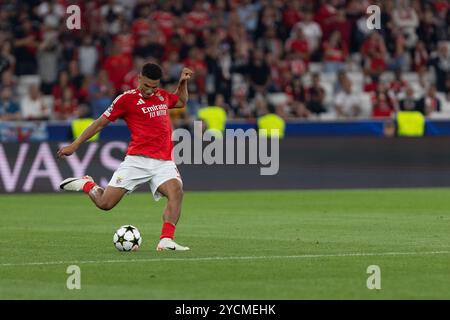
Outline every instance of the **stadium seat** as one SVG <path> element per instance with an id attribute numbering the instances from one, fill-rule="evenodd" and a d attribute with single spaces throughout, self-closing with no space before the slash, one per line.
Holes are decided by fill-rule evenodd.
<path id="1" fill-rule="evenodd" d="M 363 92 L 364 84 L 364 76 L 362 72 L 348 72 L 347 75 L 352 84 L 352 88 L 355 93 Z"/>
<path id="2" fill-rule="evenodd" d="M 321 73 L 321 79 L 323 82 L 327 82 L 333 84 L 335 83 L 337 79 L 337 74 L 335 73 L 331 73 L 331 72 L 329 73 Z"/>
<path id="3" fill-rule="evenodd" d="M 20 96 L 24 96 L 28 95 L 29 87 L 33 84 L 40 84 L 40 77 L 36 75 L 23 75 L 18 78 L 18 85 L 17 89 Z"/>
<path id="4" fill-rule="evenodd" d="M 319 116 L 320 120 L 325 121 L 333 121 L 337 119 L 337 115 L 336 112 L 332 111 L 328 111 L 330 112 L 322 113 Z"/>
<path id="5" fill-rule="evenodd" d="M 308 67 L 309 73 L 319 73 L 322 71 L 322 67 L 323 69 L 322 63 L 310 63 Z"/>
<path id="6" fill-rule="evenodd" d="M 418 83 L 419 81 L 419 77 L 417 73 L 415 72 L 406 72 L 402 74 L 403 81 L 404 80 L 408 83 Z"/>
<path id="7" fill-rule="evenodd" d="M 309 73 L 304 74 L 302 78 L 303 85 L 307 86 L 308 87 L 310 86 L 311 82 L 311 73 L 307 72 Z"/>
<path id="8" fill-rule="evenodd" d="M 327 106 L 331 104 L 333 100 L 333 87 L 334 83 L 329 81 L 325 81 L 323 80 L 320 82 L 324 89 L 326 95 L 324 101 L 325 105 Z"/>
<path id="9" fill-rule="evenodd" d="M 42 98 L 43 102 L 46 104 L 49 109 L 49 117 L 50 119 L 54 119 L 53 115 L 54 111 L 54 97 L 51 95 L 43 95 Z"/>
<path id="10" fill-rule="evenodd" d="M 279 92 L 281 93 L 276 93 L 268 94 L 267 97 L 268 102 L 276 106 L 286 104 L 288 100 L 288 96 L 284 93 Z"/>
<path id="11" fill-rule="evenodd" d="M 235 92 L 242 88 L 245 88 L 246 90 L 247 86 L 245 80 L 242 74 L 237 73 L 233 73 L 231 79 L 232 84 L 232 88 L 233 92 Z"/>
<path id="12" fill-rule="evenodd" d="M 393 72 L 389 71 L 385 72 L 383 72 L 380 77 L 380 81 L 386 83 L 388 83 L 394 80 L 395 76 Z"/>
<path id="13" fill-rule="evenodd" d="M 441 112 L 446 113 L 450 113 L 450 101 L 447 100 L 445 96 L 445 94 L 439 92 L 435 94 L 440 101 L 441 103 Z"/>
<path id="14" fill-rule="evenodd" d="M 362 72 L 355 71 L 357 72 L 348 72 L 347 75 L 350 80 L 353 83 L 358 83 L 362 84 L 364 81 L 364 76 Z"/>
<path id="15" fill-rule="evenodd" d="M 362 112 L 360 117 L 366 118 L 370 118 L 372 114 L 372 107 L 371 94 L 367 93 L 361 93 L 361 106 Z"/>
<path id="16" fill-rule="evenodd" d="M 432 112 L 428 117 L 429 119 L 436 120 L 450 120 L 450 112 Z"/>
<path id="17" fill-rule="evenodd" d="M 414 95 L 415 99 L 419 99 L 425 94 L 425 90 L 424 89 L 420 84 L 418 81 L 416 82 L 411 82 L 409 83 L 412 88 L 414 91 Z"/>

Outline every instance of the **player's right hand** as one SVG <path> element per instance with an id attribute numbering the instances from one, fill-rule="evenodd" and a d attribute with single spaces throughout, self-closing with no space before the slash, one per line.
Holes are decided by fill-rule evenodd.
<path id="1" fill-rule="evenodd" d="M 76 150 L 76 148 L 73 144 L 69 144 L 71 145 L 65 146 L 61 148 L 57 151 L 57 156 L 59 159 L 63 159 L 66 157 L 64 156 L 69 156 L 73 154 Z"/>

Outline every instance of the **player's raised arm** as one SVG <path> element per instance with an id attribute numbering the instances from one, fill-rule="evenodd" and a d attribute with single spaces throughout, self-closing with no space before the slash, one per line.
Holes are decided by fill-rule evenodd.
<path id="1" fill-rule="evenodd" d="M 81 144 L 89 139 L 100 131 L 110 123 L 110 120 L 103 116 L 101 116 L 96 120 L 87 128 L 83 132 L 78 138 L 69 145 L 61 148 L 58 150 L 57 155 L 58 158 L 62 159 L 66 156 L 70 156 L 72 154 L 78 149 Z"/>
<path id="2" fill-rule="evenodd" d="M 191 69 L 185 67 L 182 71 L 177 89 L 174 93 L 178 96 L 178 101 L 175 105 L 174 108 L 183 108 L 186 104 L 188 100 L 188 96 L 187 81 L 190 79 L 193 72 Z"/>

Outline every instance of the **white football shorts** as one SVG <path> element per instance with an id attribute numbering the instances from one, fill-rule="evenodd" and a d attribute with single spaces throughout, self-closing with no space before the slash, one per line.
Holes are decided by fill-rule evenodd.
<path id="1" fill-rule="evenodd" d="M 155 200 L 158 201 L 163 195 L 157 191 L 158 187 L 165 182 L 172 179 L 177 179 L 182 185 L 182 180 L 176 165 L 173 161 L 160 160 L 136 155 L 127 155 L 119 167 L 114 173 L 108 185 L 114 187 L 118 187 L 127 189 L 129 193 L 133 192 L 138 186 L 145 183 L 149 183 L 151 191 Z"/>

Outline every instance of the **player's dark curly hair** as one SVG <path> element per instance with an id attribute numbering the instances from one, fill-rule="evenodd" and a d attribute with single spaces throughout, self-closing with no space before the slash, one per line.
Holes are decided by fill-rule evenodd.
<path id="1" fill-rule="evenodd" d="M 162 70 L 160 66 L 158 64 L 154 63 L 147 63 L 143 65 L 141 73 L 142 75 L 152 80 L 159 80 L 162 76 Z"/>

